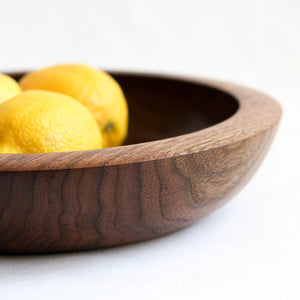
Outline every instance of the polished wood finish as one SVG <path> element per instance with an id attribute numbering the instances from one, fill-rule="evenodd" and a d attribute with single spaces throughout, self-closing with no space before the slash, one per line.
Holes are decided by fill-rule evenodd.
<path id="1" fill-rule="evenodd" d="M 163 235 L 193 223 L 222 205 L 242 188 L 253 174 L 264 157 L 274 136 L 281 114 L 280 106 L 269 97 L 257 91 L 224 82 L 158 75 L 127 73 L 112 73 L 122 86 L 128 99 L 130 115 L 129 136 L 124 146 L 99 150 L 43 154 L 22 154 L 0 155 L 0 253 L 42 253 L 87 250 L 135 242 Z M 17 79 L 23 74 L 12 74 Z"/>

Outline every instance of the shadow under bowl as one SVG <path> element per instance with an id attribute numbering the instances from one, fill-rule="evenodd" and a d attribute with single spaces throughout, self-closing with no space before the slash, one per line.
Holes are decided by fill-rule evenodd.
<path id="1" fill-rule="evenodd" d="M 269 97 L 257 91 L 233 84 L 210 80 L 174 76 L 120 72 L 111 72 L 112 76 L 120 83 L 128 101 L 130 117 L 128 137 L 124 146 L 95 150 L 60 153 L 28 154 L 0 154 L 0 253 L 43 253 L 87 250 L 131 243 L 160 236 L 191 224 L 219 207 L 239 191 L 252 176 L 264 157 L 273 139 L 281 114 L 280 106 Z M 24 73 L 13 73 L 12 77 L 19 79 Z"/>

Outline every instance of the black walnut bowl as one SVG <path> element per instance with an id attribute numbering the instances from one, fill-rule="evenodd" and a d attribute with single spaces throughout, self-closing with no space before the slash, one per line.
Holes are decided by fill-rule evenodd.
<path id="1" fill-rule="evenodd" d="M 128 138 L 124 146 L 97 150 L 57 153 L 33 154 L 0 154 L 0 253 L 43 253 L 87 250 L 131 243 L 160 236 L 191 224 L 218 208 L 239 191 L 252 176 L 263 159 L 273 139 L 281 114 L 280 106 L 273 100 L 260 92 L 233 84 L 215 81 L 162 75 L 111 72 L 121 85 L 127 98 L 130 112 L 130 122 Z M 9 74 L 18 80 L 23 73 Z"/>

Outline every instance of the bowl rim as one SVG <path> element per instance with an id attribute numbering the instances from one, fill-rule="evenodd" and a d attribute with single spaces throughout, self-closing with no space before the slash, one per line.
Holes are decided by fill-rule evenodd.
<path id="1" fill-rule="evenodd" d="M 65 152 L 22 154 L 0 154 L 0 171 L 30 171 L 53 170 L 76 169 L 129 164 L 149 161 L 190 154 L 208 150 L 236 143 L 262 133 L 272 127 L 276 126 L 281 117 L 281 107 L 275 100 L 263 93 L 256 90 L 235 84 L 222 81 L 187 76 L 158 73 L 118 71 L 108 71 L 112 76 L 117 75 L 126 75 L 147 77 L 179 81 L 202 85 L 218 90 L 233 97 L 238 103 L 238 109 L 233 115 L 223 121 L 209 127 L 193 132 L 169 138 L 147 142 L 103 149 Z M 27 72 L 15 72 L 13 73 L 5 73 L 11 76 L 19 76 Z"/>

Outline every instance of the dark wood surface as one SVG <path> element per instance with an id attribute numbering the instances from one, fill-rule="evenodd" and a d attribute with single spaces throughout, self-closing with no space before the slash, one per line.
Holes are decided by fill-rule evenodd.
<path id="1" fill-rule="evenodd" d="M 254 173 L 264 157 L 274 136 L 282 111 L 275 101 L 262 93 L 232 84 L 222 82 L 166 76 L 116 72 L 112 74 L 120 83 L 128 100 L 130 115 L 129 136 L 124 146 L 99 150 L 43 154 L 0 154 L 0 253 L 42 253 L 86 250 L 125 244 L 157 237 L 191 224 L 219 207 L 239 191 Z M 13 76 L 17 79 L 22 75 L 18 73 Z"/>

